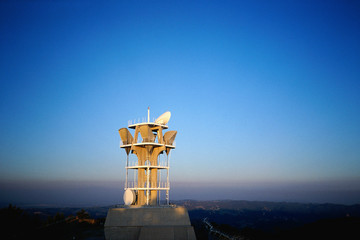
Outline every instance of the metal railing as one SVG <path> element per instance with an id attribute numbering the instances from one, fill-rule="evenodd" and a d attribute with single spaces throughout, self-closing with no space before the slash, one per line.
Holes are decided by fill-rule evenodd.
<path id="1" fill-rule="evenodd" d="M 148 121 L 147 117 L 142 117 L 140 118 L 139 118 L 128 120 L 128 126 L 131 125 L 142 123 L 148 123 Z M 152 118 L 151 124 L 152 123 L 156 122 L 155 121 L 155 118 Z M 166 126 L 168 125 L 166 124 L 161 124 Z"/>
<path id="2" fill-rule="evenodd" d="M 127 167 L 128 168 L 136 168 L 134 169 L 139 168 L 166 168 L 170 167 L 168 165 L 163 163 L 164 164 L 150 165 L 147 164 L 143 165 L 138 165 L 138 163 L 136 162 L 132 163 L 129 163 Z"/>
<path id="3" fill-rule="evenodd" d="M 135 143 L 147 143 L 147 142 L 154 143 L 159 143 L 158 140 L 157 136 L 153 142 L 148 141 L 146 142 L 145 142 L 140 138 L 137 139 L 139 140 Z M 120 141 L 120 147 L 124 145 L 129 145 L 133 143 L 131 143 L 124 144 L 124 143 L 121 139 Z M 169 144 L 162 143 L 169 146 L 173 146 L 176 147 L 176 141 L 174 141 L 173 144 L 169 145 Z"/>
<path id="4" fill-rule="evenodd" d="M 160 182 L 156 183 L 149 183 L 149 188 L 156 189 L 169 189 L 170 187 L 170 183 L 164 182 Z M 142 188 L 146 189 L 147 187 L 147 182 L 142 183 L 138 184 L 137 182 L 127 182 L 127 186 L 124 187 L 127 188 Z"/>

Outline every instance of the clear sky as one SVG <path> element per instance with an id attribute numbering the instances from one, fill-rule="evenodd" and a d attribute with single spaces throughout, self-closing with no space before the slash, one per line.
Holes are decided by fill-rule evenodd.
<path id="1" fill-rule="evenodd" d="M 73 189 L 75 185 L 99 193 L 109 188 L 109 199 L 121 199 L 126 155 L 119 145 L 118 129 L 127 126 L 129 120 L 147 117 L 147 106 L 151 107 L 151 118 L 155 118 L 167 110 L 172 112 L 169 129 L 179 131 L 176 140 L 177 147 L 171 155 L 171 179 L 174 198 L 276 200 L 360 203 L 360 3 L 356 1 L 303 1 L 109 1 L 0 1 L 0 189 L 3 193 L 0 201 L 15 201 L 25 197 L 20 192 L 30 195 L 43 189 Z"/>

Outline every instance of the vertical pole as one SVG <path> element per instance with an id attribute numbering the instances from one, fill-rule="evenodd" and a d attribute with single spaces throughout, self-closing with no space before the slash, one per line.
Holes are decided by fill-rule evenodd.
<path id="1" fill-rule="evenodd" d="M 169 191 L 170 189 L 170 183 L 169 179 L 170 169 L 170 163 L 171 155 L 172 151 L 170 149 L 168 159 L 168 180 L 167 178 L 168 184 L 167 182 L 168 186 Z M 168 199 L 169 197 L 170 191 L 168 194 Z"/>
<path id="2" fill-rule="evenodd" d="M 167 184 L 166 189 L 167 187 L 166 193 L 166 197 L 167 205 L 169 205 L 169 157 L 167 154 L 167 167 L 168 165 L 167 172 L 167 181 L 166 186 Z"/>
<path id="3" fill-rule="evenodd" d="M 150 121 L 150 107 L 148 107 L 148 124 Z"/>
<path id="4" fill-rule="evenodd" d="M 138 186 L 135 186 L 136 178 L 136 173 L 135 175 L 136 171 L 137 170 L 133 169 L 133 174 L 134 178 L 133 185 L 134 188 Z"/>
<path id="5" fill-rule="evenodd" d="M 149 190 L 150 174 L 150 169 L 148 164 L 147 169 L 147 183 L 146 198 L 146 204 L 149 205 Z"/>
<path id="6" fill-rule="evenodd" d="M 125 189 L 129 188 L 128 187 L 128 174 L 129 160 L 129 156 L 127 153 L 127 157 L 126 170 L 126 174 Z"/>
<path id="7" fill-rule="evenodd" d="M 161 173 L 162 169 L 159 169 L 159 175 L 158 188 L 162 187 L 161 186 Z M 160 194 L 161 190 L 158 190 L 158 205 L 160 205 Z M 160 165 L 159 163 L 158 165 Z"/>

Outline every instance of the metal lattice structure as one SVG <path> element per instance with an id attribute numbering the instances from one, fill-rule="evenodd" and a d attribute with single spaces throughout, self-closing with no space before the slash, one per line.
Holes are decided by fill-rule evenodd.
<path id="1" fill-rule="evenodd" d="M 160 205 L 161 195 L 162 190 L 166 193 L 166 204 L 169 205 L 169 196 L 170 184 L 169 180 L 170 160 L 171 150 L 175 148 L 175 138 L 178 131 L 168 131 L 163 134 L 164 130 L 168 129 L 167 123 L 171 116 L 170 112 L 166 112 L 153 122 L 150 122 L 150 113 L 148 108 L 148 118 L 146 122 L 134 123 L 129 123 L 128 128 L 123 128 L 119 129 L 121 140 L 120 148 L 124 148 L 127 154 L 125 188 L 124 201 L 126 205 Z M 128 160 L 131 155 L 137 156 L 135 160 Z M 133 181 L 130 180 L 129 173 L 131 171 L 133 175 Z M 129 129 L 135 129 L 134 138 Z M 161 180 L 162 175 L 167 177 Z"/>

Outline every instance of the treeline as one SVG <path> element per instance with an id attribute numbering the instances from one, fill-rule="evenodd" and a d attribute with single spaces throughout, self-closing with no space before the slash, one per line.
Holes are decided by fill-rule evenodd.
<path id="1" fill-rule="evenodd" d="M 104 218 L 92 219 L 91 218 L 90 214 L 83 209 L 76 212 L 76 216 L 71 214 L 66 216 L 61 212 L 51 215 L 42 214 L 42 212 L 33 212 L 22 209 L 11 204 L 6 208 L 0 209 L 0 223 L 3 230 L 2 233 L 3 239 L 27 239 L 31 238 L 44 239 L 83 239 L 87 238 L 86 231 L 93 235 L 98 235 L 101 240 L 103 233 Z"/>
<path id="2" fill-rule="evenodd" d="M 19 239 L 24 238 L 27 236 L 36 236 L 36 230 L 40 228 L 43 224 L 39 216 L 29 214 L 29 213 L 13 205 L 9 204 L 8 208 L 0 209 L 0 224 L 3 230 L 2 233 L 5 239 Z"/>
<path id="3" fill-rule="evenodd" d="M 186 206 L 189 210 L 189 216 L 194 227 L 197 239 L 209 239 L 209 232 L 203 223 L 203 219 L 207 218 L 215 229 L 230 236 L 234 239 L 247 239 L 251 240 L 258 239 L 341 239 L 357 239 L 360 225 L 360 205 L 351 205 L 351 206 L 332 204 L 315 204 L 260 202 L 242 201 L 199 201 L 188 200 L 177 203 Z"/>

